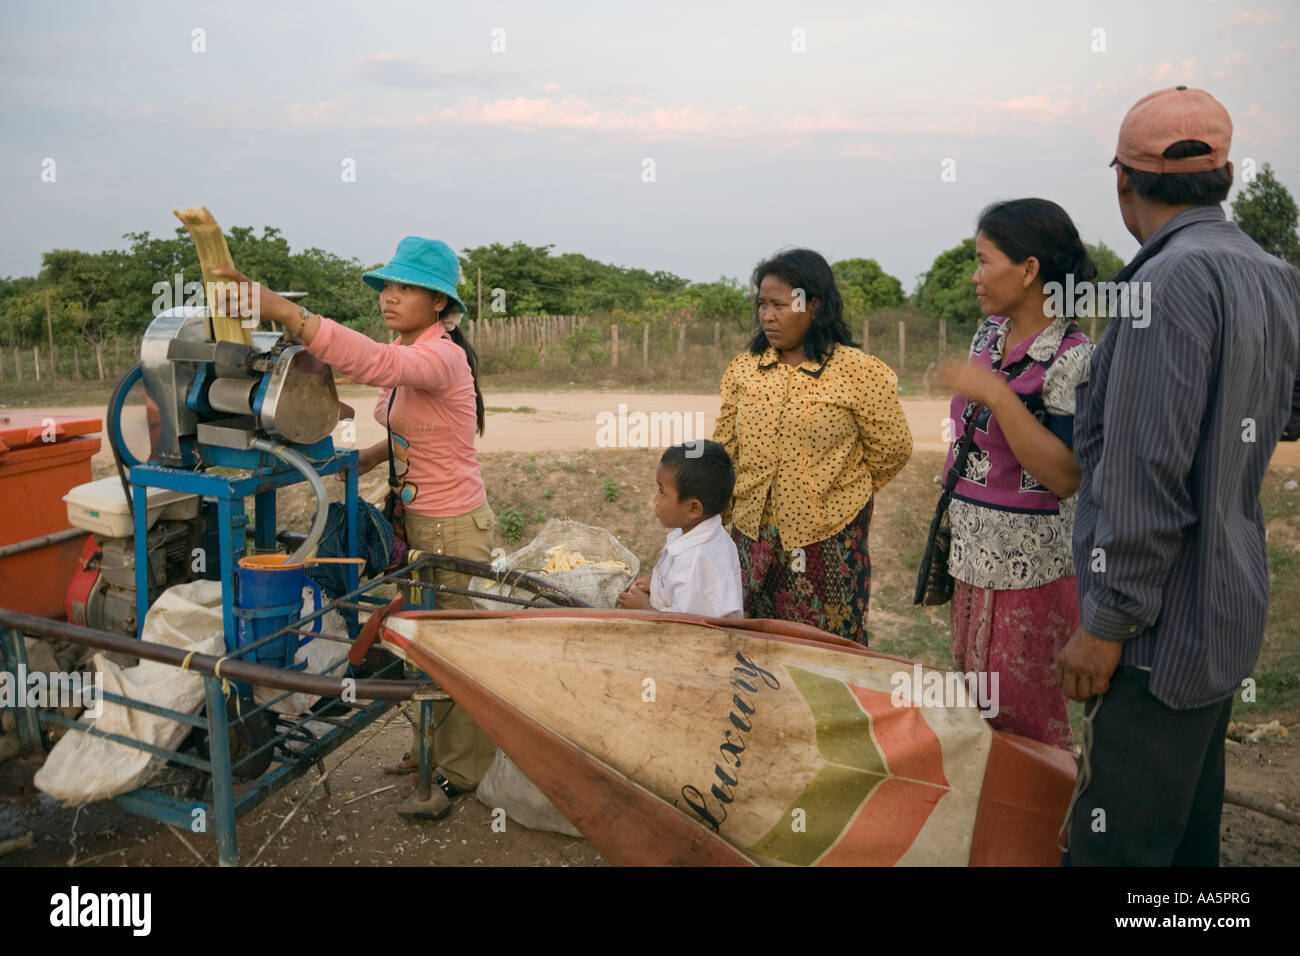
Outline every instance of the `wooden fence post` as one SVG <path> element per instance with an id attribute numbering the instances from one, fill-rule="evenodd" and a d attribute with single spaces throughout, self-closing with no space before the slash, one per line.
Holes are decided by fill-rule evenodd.
<path id="1" fill-rule="evenodd" d="M 899 363 L 898 374 L 901 379 L 905 366 L 905 323 L 901 320 L 898 325 L 899 357 Z"/>
<path id="2" fill-rule="evenodd" d="M 619 340 L 619 332 L 617 324 L 611 324 L 610 368 L 616 368 L 618 364 Z"/>
<path id="3" fill-rule="evenodd" d="M 34 355 L 35 379 L 38 383 L 40 380 L 40 370 L 39 347 L 33 347 Z"/>
<path id="4" fill-rule="evenodd" d="M 649 368 L 649 350 L 650 326 L 648 320 L 643 327 L 643 340 L 642 344 L 643 364 Z"/>
<path id="5" fill-rule="evenodd" d="M 106 376 L 102 341 L 97 341 L 95 344 L 96 359 L 98 371 L 98 377 L 100 381 L 104 380 Z"/>
<path id="6" fill-rule="evenodd" d="M 19 348 L 15 345 L 14 352 L 16 375 L 16 381 L 22 381 L 21 358 Z"/>
<path id="7" fill-rule="evenodd" d="M 713 347 L 716 358 L 720 355 L 720 336 L 721 322 L 714 322 L 713 339 Z"/>
<path id="8" fill-rule="evenodd" d="M 944 356 L 946 348 L 946 320 L 941 318 L 939 322 L 939 363 L 942 364 L 944 360 Z"/>
<path id="9" fill-rule="evenodd" d="M 677 347 L 677 358 L 680 362 L 684 355 L 686 331 L 685 323 L 683 322 L 679 327 L 679 331 Z"/>
<path id="10" fill-rule="evenodd" d="M 862 351 L 865 353 L 870 354 L 869 338 L 869 320 L 864 317 L 862 321 Z"/>
<path id="11" fill-rule="evenodd" d="M 79 347 L 76 345 L 73 346 L 74 364 L 74 378 L 79 381 L 81 377 L 79 365 Z"/>

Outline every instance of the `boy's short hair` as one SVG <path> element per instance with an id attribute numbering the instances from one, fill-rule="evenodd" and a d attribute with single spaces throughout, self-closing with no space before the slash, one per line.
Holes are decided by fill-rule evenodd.
<path id="1" fill-rule="evenodd" d="M 726 508 L 733 494 L 736 479 L 732 460 L 722 445 L 712 440 L 702 439 L 668 447 L 659 463 L 674 472 L 679 502 L 693 497 L 701 502 L 706 517 L 721 514 Z"/>

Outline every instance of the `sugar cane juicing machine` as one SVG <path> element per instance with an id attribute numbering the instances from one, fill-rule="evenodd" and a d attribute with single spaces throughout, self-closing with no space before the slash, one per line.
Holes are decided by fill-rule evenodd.
<path id="1" fill-rule="evenodd" d="M 108 406 L 107 432 L 120 475 L 79 486 L 66 495 L 70 522 L 93 533 L 83 553 L 82 569 L 66 594 L 69 621 L 137 637 L 151 602 L 170 585 L 200 577 L 219 578 L 223 586 L 223 618 L 227 651 L 234 652 L 239 641 L 236 567 L 251 536 L 256 553 L 277 551 L 276 489 L 305 481 L 315 492 L 317 506 L 310 532 L 285 563 L 296 566 L 312 554 L 325 527 L 329 501 L 321 476 L 344 473 L 348 555 L 357 555 L 357 452 L 335 449 L 331 436 L 341 409 L 331 370 L 286 334 L 253 331 L 244 342 L 217 340 L 207 308 L 187 306 L 162 311 L 148 326 L 141 343 L 141 361 L 119 381 Z M 150 450 L 146 461 L 134 457 L 123 438 L 122 415 L 128 391 L 143 382 Z M 244 501 L 249 496 L 255 500 L 251 528 Z M 358 585 L 355 565 L 347 571 L 350 588 Z"/>

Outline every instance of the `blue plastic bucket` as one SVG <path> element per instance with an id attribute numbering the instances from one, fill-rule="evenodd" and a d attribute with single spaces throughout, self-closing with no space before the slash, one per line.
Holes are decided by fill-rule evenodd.
<path id="1" fill-rule="evenodd" d="M 312 589 L 317 610 L 322 606 L 322 593 L 318 584 L 306 576 L 304 565 L 287 565 L 288 554 L 264 554 L 241 558 L 236 569 L 237 591 L 234 611 L 238 622 L 238 647 L 244 647 L 298 621 L 302 614 L 302 589 L 306 585 Z M 244 658 L 261 664 L 292 669 L 297 649 L 313 638 L 289 633 L 258 648 Z M 312 632 L 319 633 L 323 617 L 317 617 L 312 623 Z"/>

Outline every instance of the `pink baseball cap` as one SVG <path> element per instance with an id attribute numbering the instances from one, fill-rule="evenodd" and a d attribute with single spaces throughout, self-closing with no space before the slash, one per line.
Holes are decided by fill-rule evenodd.
<path id="1" fill-rule="evenodd" d="M 1113 165 L 1118 162 L 1132 169 L 1158 174 L 1202 172 L 1221 168 L 1226 164 L 1232 135 L 1232 124 L 1228 111 L 1206 91 L 1179 86 L 1149 94 L 1137 102 L 1125 116 L 1121 126 Z M 1167 158 L 1162 154 L 1173 144 L 1185 140 L 1202 141 L 1210 147 L 1210 152 L 1203 155 L 1174 159 Z"/>

